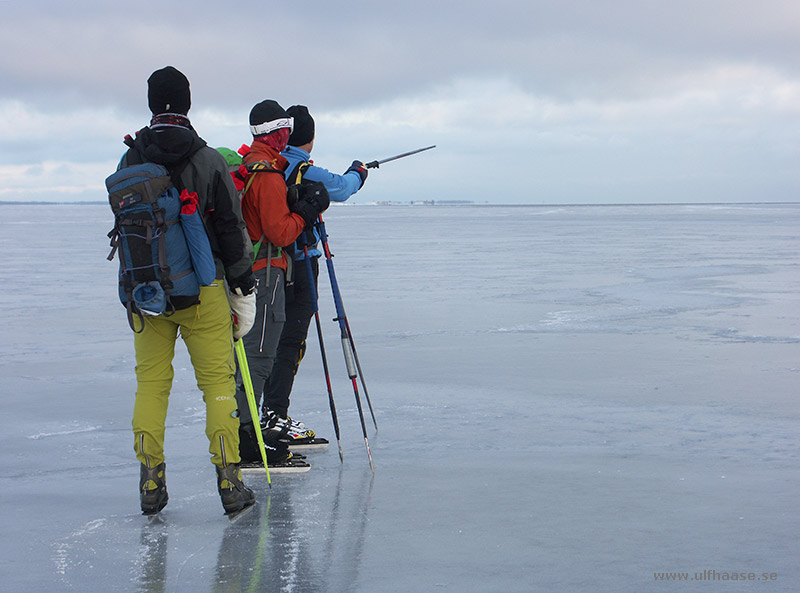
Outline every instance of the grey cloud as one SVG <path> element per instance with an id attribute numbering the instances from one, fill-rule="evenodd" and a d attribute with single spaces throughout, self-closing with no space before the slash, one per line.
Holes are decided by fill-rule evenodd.
<path id="1" fill-rule="evenodd" d="M 303 7 L 246 2 L 235 5 L 172 3 L 164 14 L 162 4 L 145 5 L 137 13 L 129 5 L 84 2 L 56 5 L 44 13 L 31 4 L 6 3 L 10 15 L 0 27 L 2 95 L 20 97 L 45 105 L 56 98 L 67 105 L 90 104 L 120 105 L 131 110 L 142 110 L 146 78 L 152 70 L 170 62 L 189 74 L 195 93 L 209 106 L 243 108 L 266 96 L 293 103 L 300 97 L 312 97 L 325 109 L 367 104 L 416 92 L 462 77 L 502 77 L 512 79 L 533 93 L 564 98 L 636 95 L 658 92 L 666 81 L 707 64 L 756 61 L 797 76 L 800 45 L 800 9 L 788 2 L 694 1 L 623 1 L 501 2 L 461 2 L 457 7 L 428 1 L 373 3 L 357 9 L 328 2 L 306 2 Z"/>
<path id="2" fill-rule="evenodd" d="M 207 140 L 237 145 L 246 131 L 229 122 L 244 121 L 251 105 L 267 96 L 287 104 L 306 103 L 321 119 L 318 158 L 347 166 L 350 154 L 375 158 L 428 143 L 441 145 L 435 153 L 374 176 L 398 180 L 418 166 L 431 194 L 476 192 L 475 183 L 492 185 L 499 199 L 514 194 L 514 181 L 474 176 L 485 169 L 485 151 L 503 145 L 508 169 L 526 171 L 535 180 L 532 199 L 648 201 L 761 198 L 794 199 L 800 184 L 796 169 L 800 141 L 796 125 L 800 87 L 800 4 L 781 0 L 756 3 L 742 0 L 466 1 L 454 5 L 417 0 L 346 6 L 317 0 L 296 4 L 182 2 L 127 4 L 79 1 L 42 8 L 34 3 L 0 2 L 0 107 L 21 101 L 27 109 L 6 108 L 6 116 L 22 110 L 29 120 L 6 125 L 0 140 L 0 154 L 6 164 L 22 166 L 42 159 L 97 163 L 121 152 L 119 136 L 147 123 L 146 79 L 153 70 L 171 63 L 185 72 L 193 85 L 193 120 Z M 381 190 L 398 198 L 407 188 L 399 181 Z M 444 170 L 425 169 L 437 162 Z M 46 127 L 30 120 L 47 119 Z"/>

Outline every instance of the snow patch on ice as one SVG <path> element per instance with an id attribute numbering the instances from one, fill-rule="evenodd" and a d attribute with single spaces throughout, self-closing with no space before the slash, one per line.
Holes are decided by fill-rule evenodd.
<path id="1" fill-rule="evenodd" d="M 50 432 L 44 432 L 26 436 L 26 438 L 35 440 L 57 436 L 63 436 L 96 431 L 102 429 L 102 426 L 79 426 L 71 429 L 61 430 Z"/>
<path id="2" fill-rule="evenodd" d="M 715 332 L 716 337 L 723 339 L 730 342 L 741 343 L 781 344 L 796 344 L 800 343 L 800 336 L 792 335 L 788 336 L 747 335 L 742 333 L 736 328 L 729 328 Z"/>
<path id="3" fill-rule="evenodd" d="M 107 518 L 100 518 L 91 521 L 71 534 L 66 542 L 59 542 L 55 544 L 56 551 L 53 559 L 56 567 L 56 574 L 60 575 L 62 578 L 66 578 L 67 572 L 70 567 L 73 563 L 70 557 L 71 550 L 73 546 L 73 542 L 80 539 L 93 532 L 105 526 L 107 522 Z M 79 563 L 88 561 L 82 560 L 78 560 Z"/>

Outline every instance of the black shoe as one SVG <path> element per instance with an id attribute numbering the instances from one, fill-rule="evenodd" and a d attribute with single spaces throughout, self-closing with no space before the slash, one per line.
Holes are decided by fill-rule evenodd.
<path id="1" fill-rule="evenodd" d="M 239 447 L 240 457 L 243 462 L 262 462 L 262 457 L 259 449 L 258 438 L 256 434 L 254 425 L 251 423 L 240 424 L 239 433 L 240 442 Z M 268 463 L 272 464 L 273 460 L 277 462 L 288 456 L 288 446 L 271 437 L 264 433 L 262 437 L 265 444 L 268 458 Z"/>
<path id="2" fill-rule="evenodd" d="M 259 448 L 258 441 L 254 426 L 251 422 L 240 425 L 239 431 L 240 443 L 239 450 L 242 463 L 250 463 L 263 464 L 263 459 Z M 279 465 L 290 459 L 292 455 L 287 444 L 277 439 L 277 435 L 271 434 L 264 431 L 262 435 L 267 456 L 267 461 L 270 466 L 275 465 Z"/>
<path id="3" fill-rule="evenodd" d="M 239 464 L 230 464 L 224 468 L 216 467 L 219 492 L 226 515 L 238 512 L 254 504 L 256 499 L 254 492 L 245 485 L 242 480 L 242 476 Z"/>
<path id="4" fill-rule="evenodd" d="M 149 468 L 145 465 L 141 463 L 140 480 L 140 485 L 139 483 L 141 508 L 144 515 L 154 515 L 160 512 L 166 505 L 168 501 L 168 496 L 165 479 L 165 462 L 164 462 L 153 468 Z"/>
<path id="5" fill-rule="evenodd" d="M 305 460 L 305 455 L 294 455 L 287 444 L 273 438 L 274 435 L 264 432 L 262 436 L 264 441 L 267 461 L 271 472 L 280 473 L 291 473 L 308 471 L 311 467 Z M 259 449 L 253 423 L 248 423 L 240 426 L 240 445 L 241 469 L 246 472 L 255 471 L 264 471 L 263 459 Z"/>
<path id="6" fill-rule="evenodd" d="M 275 466 L 280 465 L 292 458 L 292 454 L 287 444 L 280 441 L 276 442 L 265 439 L 265 448 L 267 455 L 267 461 L 270 466 Z"/>
<path id="7" fill-rule="evenodd" d="M 242 423 L 239 428 L 239 450 L 241 461 L 255 461 L 261 459 L 253 423 Z"/>

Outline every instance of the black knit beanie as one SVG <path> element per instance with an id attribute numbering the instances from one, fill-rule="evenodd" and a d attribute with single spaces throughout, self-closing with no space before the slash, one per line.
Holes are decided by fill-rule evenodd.
<path id="1" fill-rule="evenodd" d="M 151 112 L 155 115 L 167 113 L 187 114 L 191 106 L 190 87 L 189 82 L 185 75 L 172 66 L 168 66 L 152 73 L 148 80 L 148 102 Z"/>
<path id="2" fill-rule="evenodd" d="M 250 126 L 256 126 L 279 119 L 290 117 L 286 111 L 274 100 L 264 100 L 253 107 L 249 116 Z"/>
<path id="3" fill-rule="evenodd" d="M 302 146 L 312 141 L 315 136 L 315 123 L 313 118 L 309 113 L 307 107 L 303 105 L 295 105 L 287 108 L 287 113 L 294 118 L 294 126 L 293 131 L 289 138 L 288 144 L 292 146 Z"/>

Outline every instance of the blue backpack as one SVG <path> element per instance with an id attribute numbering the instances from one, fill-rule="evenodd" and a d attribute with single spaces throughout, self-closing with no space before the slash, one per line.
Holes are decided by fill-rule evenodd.
<path id="1" fill-rule="evenodd" d="M 108 233 L 112 249 L 107 260 L 113 260 L 115 253 L 119 250 L 119 298 L 126 307 L 130 326 L 135 332 L 133 318 L 136 314 L 141 321 L 139 332 L 144 328 L 144 316 L 172 315 L 176 310 L 186 308 L 198 302 L 200 286 L 214 283 L 216 268 L 208 237 L 201 215 L 195 207 L 184 207 L 182 200 L 190 197 L 186 189 L 179 193 L 168 170 L 161 165 L 147 162 L 124 167 L 106 179 L 110 205 L 115 217 L 114 228 Z"/>

